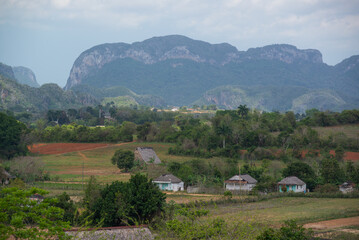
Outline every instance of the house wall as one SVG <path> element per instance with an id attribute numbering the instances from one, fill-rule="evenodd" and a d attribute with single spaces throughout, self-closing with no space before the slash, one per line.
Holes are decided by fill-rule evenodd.
<path id="1" fill-rule="evenodd" d="M 182 182 L 178 183 L 172 183 L 172 190 L 175 191 L 184 191 L 184 183 Z"/>
<path id="2" fill-rule="evenodd" d="M 183 182 L 179 183 L 160 182 L 154 182 L 159 188 L 160 190 L 167 191 L 184 191 L 184 184 Z"/>
<path id="3" fill-rule="evenodd" d="M 342 193 L 346 194 L 344 193 L 349 193 L 354 191 L 354 188 L 352 187 L 339 187 L 339 189 Z"/>
<path id="4" fill-rule="evenodd" d="M 242 184 L 230 183 L 226 183 L 226 190 L 237 191 L 251 191 L 255 185 L 256 184 Z"/>
<path id="5" fill-rule="evenodd" d="M 296 193 L 299 192 L 304 192 L 305 194 L 306 190 L 306 185 L 279 185 L 279 192 L 285 192 L 282 189 L 286 188 L 288 192 L 289 191 L 296 192 Z"/>

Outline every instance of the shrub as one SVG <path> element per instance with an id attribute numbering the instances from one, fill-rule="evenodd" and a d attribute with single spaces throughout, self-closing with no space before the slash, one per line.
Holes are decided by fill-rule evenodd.
<path id="1" fill-rule="evenodd" d="M 319 185 L 314 189 L 314 192 L 325 193 L 335 193 L 339 192 L 339 190 L 338 186 L 337 186 L 333 184 L 327 183 L 329 184 Z"/>

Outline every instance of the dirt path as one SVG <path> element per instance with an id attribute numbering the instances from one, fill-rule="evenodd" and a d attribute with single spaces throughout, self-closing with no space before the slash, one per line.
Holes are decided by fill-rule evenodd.
<path id="1" fill-rule="evenodd" d="M 222 195 L 204 194 L 184 193 L 185 194 L 174 192 L 166 192 L 168 191 L 164 192 L 169 195 L 182 195 L 191 196 L 195 196 L 210 197 L 217 197 Z"/>
<path id="2" fill-rule="evenodd" d="M 83 159 L 87 161 L 88 159 L 82 152 L 78 152 L 78 153 Z"/>
<path id="3" fill-rule="evenodd" d="M 330 229 L 343 227 L 348 226 L 359 226 L 359 216 L 355 217 L 345 218 L 331 220 L 318 222 L 314 223 L 309 223 L 304 225 L 305 228 L 320 229 Z"/>

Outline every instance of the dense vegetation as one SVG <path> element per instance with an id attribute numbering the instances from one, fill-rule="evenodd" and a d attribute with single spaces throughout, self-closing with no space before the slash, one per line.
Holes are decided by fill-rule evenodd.
<path id="1" fill-rule="evenodd" d="M 5 114 L 0 112 L 0 157 L 4 157 L 9 159 L 17 155 L 21 155 L 26 154 L 27 150 L 26 142 L 25 142 L 24 138 L 27 128 L 23 123 L 19 122 L 14 118 Z"/>

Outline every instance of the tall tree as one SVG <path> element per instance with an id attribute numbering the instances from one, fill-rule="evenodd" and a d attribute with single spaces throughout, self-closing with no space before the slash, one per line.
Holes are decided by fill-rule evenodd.
<path id="1" fill-rule="evenodd" d="M 27 129 L 25 125 L 19 122 L 14 118 L 5 114 L 0 112 L 0 157 L 4 157 L 8 159 L 12 158 L 16 155 L 23 155 L 27 153 L 27 149 L 26 145 L 23 141 L 22 135 L 25 133 Z"/>
<path id="2" fill-rule="evenodd" d="M 111 159 L 112 164 L 117 165 L 118 168 L 123 169 L 127 172 L 127 171 L 133 167 L 134 163 L 134 154 L 132 151 L 120 149 L 118 150 L 117 150 Z"/>
<path id="3" fill-rule="evenodd" d="M 230 115 L 227 114 L 223 116 L 221 115 L 215 116 L 212 120 L 214 128 L 215 133 L 221 136 L 222 138 L 222 147 L 225 148 L 226 146 L 226 139 L 231 135 L 232 131 L 232 127 L 231 125 L 232 119 Z"/>
<path id="4" fill-rule="evenodd" d="M 247 117 L 249 110 L 249 108 L 245 105 L 240 105 L 238 108 L 237 112 L 239 116 L 243 118 Z"/>
<path id="5" fill-rule="evenodd" d="M 320 171 L 322 180 L 324 184 L 327 183 L 333 184 L 337 185 L 342 183 L 344 180 L 344 174 L 338 163 L 337 159 L 333 158 L 334 157 L 330 157 L 328 158 L 324 158 L 321 162 L 321 167 Z"/>
<path id="6" fill-rule="evenodd" d="M 103 218 L 105 226 L 112 226 L 140 224 L 151 222 L 154 216 L 162 211 L 165 203 L 165 195 L 145 176 L 138 174 L 132 176 L 129 182 L 125 183 L 116 181 L 111 184 L 106 186 L 101 192 L 101 196 L 97 200 L 91 210 L 93 213 L 93 218 L 96 223 L 99 223 Z"/>

